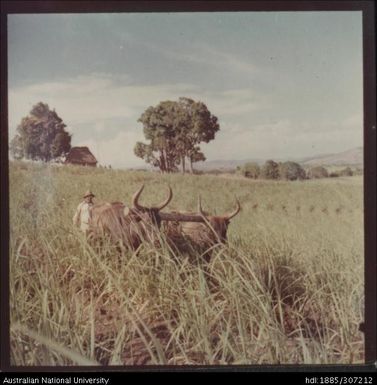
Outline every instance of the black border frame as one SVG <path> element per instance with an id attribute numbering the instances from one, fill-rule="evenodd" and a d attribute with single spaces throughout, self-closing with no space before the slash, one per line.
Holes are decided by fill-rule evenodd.
<path id="1" fill-rule="evenodd" d="M 306 0 L 302 1 L 252 1 L 208 1 L 166 1 L 157 0 L 153 1 L 120 0 L 68 1 L 57 0 L 49 1 L 8 1 L 1 1 L 1 176 L 1 293 L 0 370 L 6 372 L 31 372 L 36 373 L 56 372 L 99 373 L 124 371 L 133 372 L 147 371 L 151 372 L 172 371 L 176 372 L 187 371 L 208 371 L 287 372 L 304 372 L 308 374 L 320 370 L 326 372 L 375 372 L 377 363 L 376 343 L 377 335 L 376 300 L 377 296 L 376 275 L 377 268 L 376 259 L 377 250 L 376 231 L 376 182 L 377 178 L 376 169 L 376 63 L 375 4 L 373 0 L 323 1 Z M 361 11 L 363 28 L 363 80 L 364 112 L 364 218 L 365 240 L 365 321 L 361 328 L 365 335 L 365 365 L 280 365 L 178 366 L 157 366 L 139 367 L 131 366 L 93 367 L 82 366 L 62 367 L 10 366 L 9 299 L 9 189 L 8 128 L 7 39 L 7 15 L 12 14 L 45 13 L 93 13 L 142 12 L 216 12 L 269 11 Z"/>

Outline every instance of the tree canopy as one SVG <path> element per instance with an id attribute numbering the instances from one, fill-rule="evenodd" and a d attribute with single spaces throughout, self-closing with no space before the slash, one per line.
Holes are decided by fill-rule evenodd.
<path id="1" fill-rule="evenodd" d="M 342 176 L 352 176 L 353 174 L 353 172 L 351 168 L 350 167 L 346 167 L 346 168 L 339 171 L 339 175 Z"/>
<path id="2" fill-rule="evenodd" d="M 308 177 L 312 179 L 322 178 L 326 178 L 329 176 L 328 172 L 326 168 L 322 166 L 314 166 L 316 167 L 312 167 L 308 172 Z"/>
<path id="3" fill-rule="evenodd" d="M 266 179 L 279 179 L 280 176 L 279 171 L 279 164 L 272 160 L 267 160 L 263 166 L 261 172 L 262 177 Z"/>
<path id="4" fill-rule="evenodd" d="M 23 158 L 35 160 L 49 161 L 60 158 L 68 153 L 71 147 L 71 135 L 65 129 L 66 126 L 54 110 L 50 110 L 48 105 L 40 102 L 33 107 L 28 116 L 23 118 L 17 129 L 17 133 L 10 143 L 10 149 L 12 156 L 16 159 L 21 159 Z"/>
<path id="5" fill-rule="evenodd" d="M 207 143 L 215 138 L 215 134 L 219 129 L 218 119 L 210 113 L 205 104 L 188 98 L 179 98 L 179 101 L 165 101 L 161 102 L 155 107 L 149 107 L 141 116 L 138 121 L 143 124 L 144 135 L 149 144 L 137 142 L 134 149 L 135 155 L 143 159 L 154 166 L 159 168 L 163 172 L 172 172 L 177 170 L 179 165 L 182 167 L 182 171 L 186 172 L 186 160 L 188 160 L 192 172 L 192 164 L 195 162 L 205 160 L 205 156 L 201 151 L 199 145 L 202 142 Z"/>
<path id="6" fill-rule="evenodd" d="M 240 168 L 240 170 L 242 175 L 246 177 L 256 179 L 260 176 L 261 170 L 259 165 L 255 162 L 249 162 L 245 164 Z"/>
<path id="7" fill-rule="evenodd" d="M 280 177 L 281 179 L 292 180 L 300 180 L 305 179 L 306 175 L 305 171 L 298 163 L 290 161 L 286 161 L 288 162 L 281 163 L 279 166 L 279 171 Z"/>

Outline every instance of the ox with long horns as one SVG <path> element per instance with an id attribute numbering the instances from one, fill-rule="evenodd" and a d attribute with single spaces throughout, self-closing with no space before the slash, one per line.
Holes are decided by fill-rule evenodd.
<path id="1" fill-rule="evenodd" d="M 200 196 L 198 202 L 198 213 L 172 212 L 174 213 L 160 213 L 161 219 L 167 221 L 164 227 L 167 238 L 171 243 L 179 249 L 187 245 L 187 240 L 193 246 L 203 251 L 208 250 L 216 244 L 224 244 L 227 240 L 227 232 L 230 221 L 233 218 L 240 212 L 241 207 L 239 201 L 236 200 L 236 209 L 230 213 L 222 215 L 210 215 L 203 211 Z"/>
<path id="2" fill-rule="evenodd" d="M 104 203 L 94 205 L 91 210 L 90 235 L 91 239 L 96 239 L 105 235 L 109 237 L 113 242 L 120 243 L 125 247 L 136 250 L 144 239 L 153 243 L 156 242 L 161 220 L 159 212 L 168 205 L 172 198 L 172 191 L 170 187 L 167 198 L 161 204 L 151 207 L 142 206 L 139 202 L 139 198 L 144 188 L 143 184 L 140 189 L 132 196 L 132 208 L 126 206 L 121 202 Z"/>

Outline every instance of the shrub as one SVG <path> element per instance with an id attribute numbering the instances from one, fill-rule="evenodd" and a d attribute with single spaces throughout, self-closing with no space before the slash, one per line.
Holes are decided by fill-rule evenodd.
<path id="1" fill-rule="evenodd" d="M 335 177 L 339 177 L 339 173 L 337 172 L 331 172 L 329 175 L 329 177 L 334 178 Z"/>
<path id="2" fill-rule="evenodd" d="M 305 170 L 297 163 L 290 161 L 286 161 L 288 162 L 281 163 L 279 166 L 279 174 L 281 179 L 290 180 L 295 180 L 299 179 L 300 180 L 305 179 L 306 175 Z"/>
<path id="3" fill-rule="evenodd" d="M 322 178 L 326 178 L 329 176 L 328 173 L 327 169 L 322 166 L 317 166 L 312 168 L 311 168 L 308 173 L 308 177 L 312 179 Z"/>
<path id="4" fill-rule="evenodd" d="M 353 174 L 353 172 L 351 168 L 350 167 L 346 167 L 346 168 L 340 171 L 339 174 L 341 176 L 352 176 Z"/>
<path id="5" fill-rule="evenodd" d="M 256 179 L 259 177 L 261 172 L 260 167 L 257 163 L 253 162 L 249 162 L 249 163 L 244 164 L 240 169 L 241 174 L 246 177 Z"/>
<path id="6" fill-rule="evenodd" d="M 363 169 L 362 169 L 358 167 L 353 171 L 353 175 L 363 175 Z"/>
<path id="7" fill-rule="evenodd" d="M 264 165 L 262 168 L 261 172 L 261 176 L 266 179 L 278 179 L 279 177 L 279 167 L 278 163 L 277 163 L 272 160 L 268 160 Z"/>

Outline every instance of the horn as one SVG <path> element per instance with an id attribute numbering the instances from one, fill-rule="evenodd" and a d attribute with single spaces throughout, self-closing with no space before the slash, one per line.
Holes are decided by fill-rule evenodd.
<path id="1" fill-rule="evenodd" d="M 199 194 L 198 199 L 198 211 L 201 216 L 205 218 L 206 216 L 206 215 L 203 210 L 201 204 L 201 198 Z"/>
<path id="2" fill-rule="evenodd" d="M 229 220 L 234 217 L 238 214 L 241 208 L 240 204 L 238 199 L 236 199 L 237 204 L 237 208 L 231 213 L 224 216 L 227 220 Z"/>
<path id="3" fill-rule="evenodd" d="M 155 207 L 155 210 L 156 208 L 159 212 L 161 210 L 168 205 L 172 198 L 173 194 L 172 195 L 172 190 L 170 186 L 168 186 L 169 192 L 168 191 L 168 196 L 165 201 L 158 206 Z"/>
<path id="4" fill-rule="evenodd" d="M 139 210 L 143 210 L 145 208 L 139 204 L 138 201 L 140 195 L 144 188 L 144 183 L 136 193 L 135 192 L 132 198 L 132 203 L 133 207 L 134 207 Z"/>

